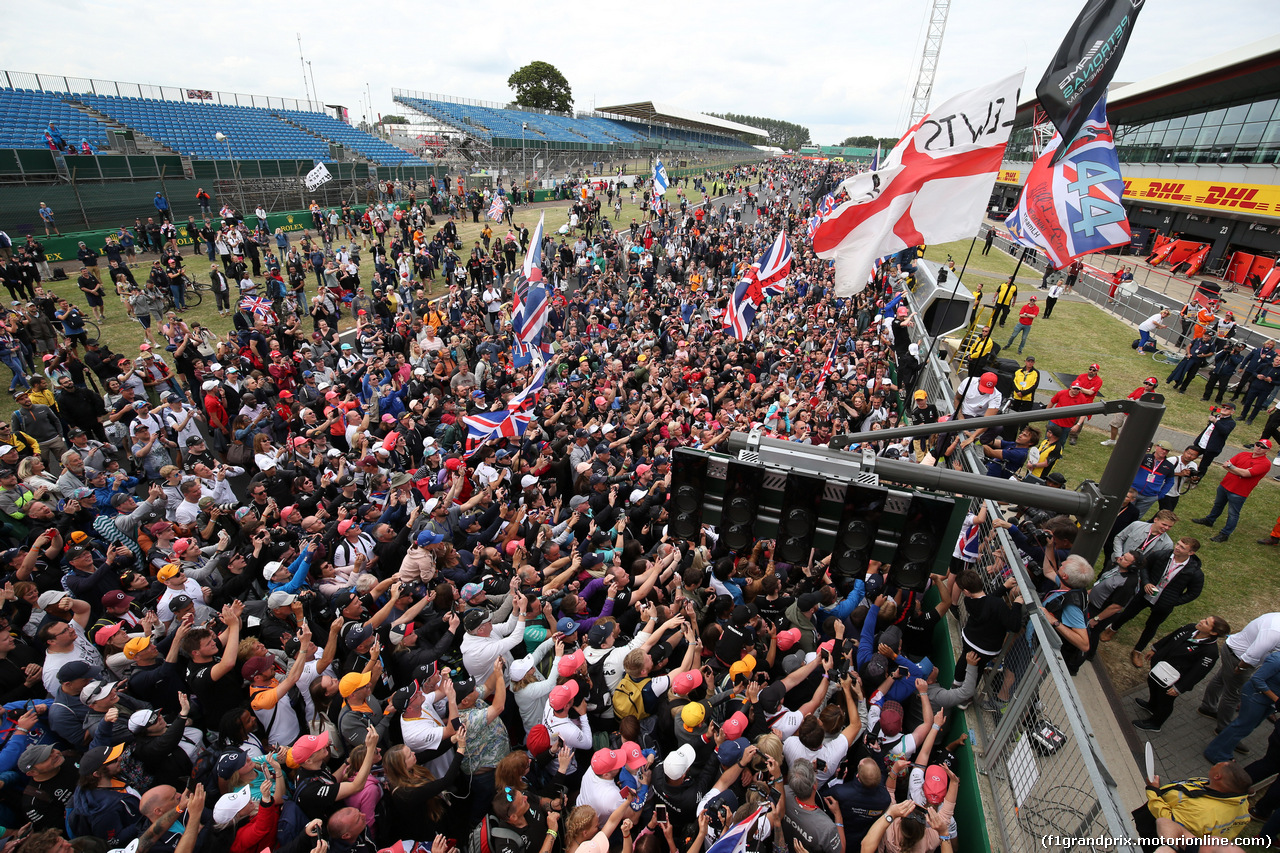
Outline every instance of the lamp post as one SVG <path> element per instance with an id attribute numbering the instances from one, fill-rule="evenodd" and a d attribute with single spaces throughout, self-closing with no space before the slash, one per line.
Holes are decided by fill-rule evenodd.
<path id="1" fill-rule="evenodd" d="M 232 165 L 237 191 L 241 205 L 240 213 L 242 217 L 247 214 L 247 209 L 245 203 L 240 177 L 238 173 L 238 167 L 230 146 L 228 137 L 223 133 L 219 131 L 215 133 L 215 139 L 224 144 L 227 150 L 229 159 Z"/>
<path id="2" fill-rule="evenodd" d="M 525 155 L 525 138 L 528 125 L 527 122 L 522 122 L 522 145 L 521 149 L 522 159 L 522 168 L 521 172 L 522 180 L 522 188 L 527 185 L 527 171 Z"/>

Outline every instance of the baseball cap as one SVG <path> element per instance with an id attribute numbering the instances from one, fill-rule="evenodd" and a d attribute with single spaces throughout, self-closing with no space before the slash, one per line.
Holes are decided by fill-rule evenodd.
<path id="1" fill-rule="evenodd" d="M 54 746 L 47 744 L 35 744 L 26 747 L 18 758 L 17 767 L 23 774 L 30 775 L 35 766 L 46 761 L 53 755 Z"/>
<path id="2" fill-rule="evenodd" d="M 815 592 L 801 594 L 797 600 L 797 605 L 800 612 L 807 612 L 817 606 L 821 603 L 821 596 Z"/>
<path id="3" fill-rule="evenodd" d="M 444 536 L 429 529 L 424 529 L 418 535 L 416 540 L 418 547 L 424 547 L 428 545 L 438 544 L 444 541 Z"/>
<path id="4" fill-rule="evenodd" d="M 252 801 L 250 787 L 246 785 L 236 790 L 225 794 L 219 798 L 213 808 L 213 819 L 215 823 L 221 824 L 230 822 L 240 811 Z"/>
<path id="5" fill-rule="evenodd" d="M 890 700 L 882 704 L 879 720 L 879 727 L 886 735 L 895 736 L 901 732 L 903 719 L 903 708 L 898 702 Z"/>
<path id="6" fill-rule="evenodd" d="M 290 766 L 296 767 L 304 763 L 314 755 L 322 750 L 327 749 L 329 745 L 329 736 L 326 731 L 318 735 L 305 735 L 299 738 L 288 751 L 287 760 Z"/>
<path id="7" fill-rule="evenodd" d="M 357 690 L 369 684 L 371 680 L 371 672 L 349 672 L 340 679 L 339 684 L 339 691 L 343 698 L 348 698 Z"/>
<path id="8" fill-rule="evenodd" d="M 997 376 L 993 373 L 988 372 L 982 374 L 979 380 L 979 389 L 985 393 L 989 393 L 995 389 L 997 384 Z"/>
<path id="9" fill-rule="evenodd" d="M 460 596 L 463 600 L 468 601 L 485 591 L 480 583 L 466 583 L 461 590 Z"/>
<path id="10" fill-rule="evenodd" d="M 172 597 L 169 602 L 169 607 L 172 612 L 176 612 L 180 610 L 184 610 L 193 604 L 192 598 L 184 594 L 179 594 Z"/>
<path id="11" fill-rule="evenodd" d="M 557 622 L 557 629 L 561 634 L 570 635 L 576 633 L 579 627 L 577 622 L 568 616 L 560 618 Z"/>
<path id="12" fill-rule="evenodd" d="M 928 804 L 933 805 L 940 804 L 945 798 L 949 785 L 949 779 L 945 769 L 942 765 L 934 764 L 926 768 L 923 785 L 923 793 Z"/>
<path id="13" fill-rule="evenodd" d="M 741 737 L 748 724 L 747 718 L 743 712 L 738 711 L 725 720 L 721 727 L 722 731 L 727 739 L 735 739 Z"/>
<path id="14" fill-rule="evenodd" d="M 696 754 L 693 747 L 688 744 L 684 744 L 665 758 L 663 762 L 663 772 L 669 780 L 677 780 L 685 775 L 696 759 Z"/>
<path id="15" fill-rule="evenodd" d="M 626 767 L 633 772 L 644 766 L 647 762 L 647 758 L 639 744 L 632 741 L 628 741 L 623 743 L 620 750 L 624 755 Z"/>
<path id="16" fill-rule="evenodd" d="M 56 604 L 65 598 L 71 598 L 70 593 L 60 590 L 50 590 L 40 594 L 37 601 L 38 605 L 41 609 L 47 609 Z"/>
<path id="17" fill-rule="evenodd" d="M 389 638 L 392 644 L 399 644 L 403 642 L 407 636 L 413 635 L 415 631 L 413 621 L 392 627 L 389 632 Z"/>
<path id="18" fill-rule="evenodd" d="M 344 641 L 347 649 L 354 649 L 374 635 L 374 629 L 365 624 L 355 624 L 347 633 Z"/>
<path id="19" fill-rule="evenodd" d="M 130 660 L 134 659 L 151 644 L 151 640 L 146 637 L 134 637 L 127 642 L 123 650 L 125 657 Z"/>
<path id="20" fill-rule="evenodd" d="M 80 773 L 82 777 L 90 775 L 97 772 L 104 766 L 120 759 L 124 751 L 124 744 L 120 743 L 110 747 L 106 746 L 96 747 L 85 752 L 80 761 L 79 766 Z"/>
<path id="21" fill-rule="evenodd" d="M 273 576 L 282 566 L 281 562 L 277 561 L 268 561 L 263 568 L 263 576 L 265 580 L 270 581 Z"/>
<path id="22" fill-rule="evenodd" d="M 924 390 L 916 390 L 913 395 L 913 399 L 927 399 L 928 395 Z"/>
<path id="23" fill-rule="evenodd" d="M 535 664 L 531 656 L 515 660 L 511 665 L 510 670 L 510 678 L 513 683 L 521 680 L 534 668 Z"/>
<path id="24" fill-rule="evenodd" d="M 681 712 L 681 719 L 684 726 L 687 731 L 692 731 L 702 724 L 706 716 L 706 708 L 701 702 L 690 702 L 684 706 Z"/>
<path id="25" fill-rule="evenodd" d="M 588 643 L 592 646 L 598 648 L 607 640 L 612 633 L 614 624 L 611 620 L 600 620 L 593 624 L 588 633 Z"/>
<path id="26" fill-rule="evenodd" d="M 787 692 L 785 684 L 781 681 L 769 683 L 759 694 L 758 701 L 760 708 L 764 713 L 769 714 L 776 712 L 781 706 Z"/>
<path id="27" fill-rule="evenodd" d="M 1273 443 L 1271 439 L 1262 438 L 1255 442 L 1255 446 L 1258 446 L 1263 448 L 1269 450 L 1273 448 Z"/>
<path id="28" fill-rule="evenodd" d="M 726 739 L 716 751 L 717 757 L 722 766 L 728 766 L 738 762 L 742 755 L 745 748 L 749 743 L 744 737 L 740 739 Z"/>
<path id="29" fill-rule="evenodd" d="M 94 635 L 94 641 L 99 645 L 105 645 L 118 633 L 125 629 L 125 624 L 121 622 L 104 626 L 98 629 Z"/>
<path id="30" fill-rule="evenodd" d="M 1172 451 L 1174 448 L 1170 442 L 1166 440 L 1161 440 L 1156 442 L 1155 446 L 1166 450 L 1167 451 Z"/>
<path id="31" fill-rule="evenodd" d="M 181 566 L 173 563 L 167 563 L 157 573 L 157 579 L 163 582 L 175 577 L 182 572 Z"/>
<path id="32" fill-rule="evenodd" d="M 626 755 L 622 750 L 602 749 L 594 753 L 591 760 L 591 768 L 598 776 L 617 771 L 626 764 Z"/>
<path id="33" fill-rule="evenodd" d="M 687 695 L 694 690 L 703 684 L 703 678 L 700 670 L 694 669 L 679 674 L 671 679 L 672 689 L 676 695 Z"/>
<path id="34" fill-rule="evenodd" d="M 128 727 L 130 731 L 136 734 L 148 728 L 160 719 L 160 713 L 154 709 L 137 710 L 128 717 Z"/>
<path id="35" fill-rule="evenodd" d="M 548 700 L 551 708 L 556 711 L 561 711 L 571 706 L 579 693 L 579 688 L 576 680 L 571 679 L 563 684 L 556 686 L 551 692 Z"/>
<path id="36" fill-rule="evenodd" d="M 474 631 L 484 624 L 489 621 L 489 612 L 482 608 L 473 608 L 466 611 L 463 618 L 463 623 L 465 631 Z"/>
<path id="37" fill-rule="evenodd" d="M 107 680 L 92 681 L 81 690 L 80 697 L 81 702 L 88 705 L 101 700 L 107 697 L 117 685 L 117 681 Z"/>
<path id="38" fill-rule="evenodd" d="M 560 676 L 567 677 L 572 675 L 580 669 L 586 662 L 584 651 L 580 649 L 572 653 L 561 658 L 558 664 L 558 673 Z"/>
<path id="39" fill-rule="evenodd" d="M 216 772 L 219 778 L 228 779 L 241 769 L 249 760 L 248 754 L 238 749 L 233 749 L 220 755 L 216 763 Z"/>
<path id="40" fill-rule="evenodd" d="M 730 678 L 734 678 L 738 675 L 749 675 L 754 671 L 756 664 L 755 657 L 749 654 L 744 656 L 741 660 L 735 662 L 730 666 L 729 671 Z"/>
<path id="41" fill-rule="evenodd" d="M 267 604 L 270 609 L 290 606 L 297 600 L 297 596 L 282 590 L 277 590 L 269 595 L 267 599 Z"/>
<path id="42" fill-rule="evenodd" d="M 275 664 L 271 658 L 264 655 L 257 655 L 247 659 L 241 668 L 241 673 L 242 677 L 248 680 L 260 675 L 274 672 L 275 668 Z"/>
<path id="43" fill-rule="evenodd" d="M 777 646 L 780 651 L 789 651 L 801 638 L 801 631 L 797 628 L 793 628 L 778 632 L 776 638 Z"/>

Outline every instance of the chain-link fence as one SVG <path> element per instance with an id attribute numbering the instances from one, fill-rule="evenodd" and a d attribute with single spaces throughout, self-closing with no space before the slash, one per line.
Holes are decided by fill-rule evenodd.
<path id="1" fill-rule="evenodd" d="M 1120 799 L 1117 786 L 1095 746 L 1090 722 L 1062 659 L 1060 639 L 1039 610 L 1026 608 L 1027 618 L 984 672 L 968 715 L 978 768 L 990 787 L 983 799 L 988 820 L 997 826 L 1000 848 L 1007 853 L 1041 850 L 1051 846 L 1066 851 L 1136 850 L 1123 840 L 1134 837 L 1132 822 Z M 984 580 L 987 595 L 1020 594 L 1024 602 L 1039 603 L 1035 583 L 1021 554 L 1006 530 L 993 527 L 989 519 L 1003 517 L 999 503 L 986 500 L 987 520 L 982 529 L 985 545 L 973 566 Z M 942 414 L 954 415 L 955 384 L 948 365 L 932 356 L 922 371 L 920 385 Z M 972 473 L 984 473 L 985 465 L 972 446 L 959 454 L 956 465 Z M 1093 842 L 1050 843 L 1047 836 L 1069 839 L 1097 839 Z M 956 612 L 963 628 L 967 612 L 957 601 Z M 1012 578 L 1012 590 L 1005 590 L 1005 578 Z M 928 349 L 915 327 L 921 349 Z"/>

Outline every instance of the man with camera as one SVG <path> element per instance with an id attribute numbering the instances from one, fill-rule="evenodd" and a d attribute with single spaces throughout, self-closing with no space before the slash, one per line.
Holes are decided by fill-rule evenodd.
<path id="1" fill-rule="evenodd" d="M 1238 424 L 1234 419 L 1235 406 L 1232 402 L 1222 403 L 1220 399 L 1218 405 L 1211 408 L 1209 422 L 1193 441 L 1192 445 L 1200 451 L 1199 468 L 1201 472 L 1207 471 L 1226 445 L 1228 437 Z"/>

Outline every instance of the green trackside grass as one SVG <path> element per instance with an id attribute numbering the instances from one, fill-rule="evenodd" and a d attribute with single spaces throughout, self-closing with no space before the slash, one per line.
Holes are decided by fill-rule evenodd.
<path id="1" fill-rule="evenodd" d="M 114 288 L 104 281 L 106 291 L 106 320 L 98 323 L 101 330 L 101 340 L 113 350 L 132 358 L 137 357 L 139 344 L 145 342 L 141 327 L 127 315 L 125 307 L 114 294 Z M 571 201 L 555 201 L 520 207 L 513 213 L 513 221 L 526 225 L 532 233 L 541 214 L 546 213 L 545 229 L 547 234 L 555 236 L 559 228 L 567 223 Z M 211 292 L 203 290 L 201 304 L 180 315 L 189 323 L 198 322 L 223 337 L 232 328 L 231 318 L 218 317 L 215 298 Z M 94 318 L 75 282 L 79 267 L 73 264 L 67 267 L 69 280 L 43 283 L 44 287 L 78 305 L 89 320 Z M 464 261 L 475 242 L 479 240 L 486 221 L 482 211 L 480 223 L 472 223 L 470 215 L 457 219 L 459 236 L 464 248 L 459 254 Z M 642 194 L 637 193 L 637 204 L 630 203 L 630 193 L 624 189 L 621 216 L 614 221 L 612 208 L 608 216 L 616 229 L 628 228 L 632 218 L 643 223 L 645 215 L 638 204 Z M 208 262 L 203 251 L 193 257 L 188 246 L 182 258 L 190 276 L 202 283 L 208 283 Z M 141 282 L 148 276 L 155 254 L 143 254 L 131 266 L 135 279 Z M 370 253 L 366 250 L 361 253 L 361 280 L 367 285 L 373 279 L 374 269 Z M 8 420 L 16 406 L 11 395 L 0 395 L 0 417 Z M 702 194 L 691 184 L 685 189 L 681 178 L 679 183 L 692 204 L 702 201 Z M 430 295 L 441 295 L 446 289 L 442 277 L 438 275 L 428 291 Z M 505 237 L 508 225 L 489 221 L 496 241 Z M 314 277 L 308 279 L 307 295 L 315 295 Z M 442 227 L 449 215 L 436 216 L 436 228 Z M 674 206 L 676 197 L 674 182 L 667 195 Z M 300 232 L 290 233 L 291 242 L 296 245 L 302 236 Z M 350 317 L 344 317 L 341 327 L 345 329 L 353 325 Z M 159 328 L 153 324 L 153 335 L 160 339 Z M 7 374 L 7 369 L 0 369 L 0 374 Z"/>
<path id="2" fill-rule="evenodd" d="M 1236 630 L 1260 614 L 1273 610 L 1280 595 L 1280 573 L 1277 569 L 1277 549 L 1257 544 L 1255 540 L 1267 536 L 1280 513 L 1280 485 L 1269 476 L 1256 487 L 1244 506 L 1238 526 L 1227 543 L 1210 543 L 1214 530 L 1191 523 L 1191 519 L 1205 516 L 1211 507 L 1222 470 L 1216 465 L 1199 486 L 1180 499 L 1176 511 L 1180 520 L 1170 534 L 1175 540 L 1187 535 L 1198 539 L 1205 577 L 1204 591 L 1197 600 L 1174 611 L 1161 627 L 1157 637 L 1211 614 L 1221 616 Z M 1128 655 L 1145 622 L 1146 612 L 1126 625 L 1111 643 L 1101 644 L 1099 656 L 1121 692 L 1145 682 L 1146 671 L 1133 668 Z M 1070 447 L 1056 468 L 1068 478 L 1068 487 L 1075 487 L 1083 479 L 1098 479 L 1111 450 L 1083 437 L 1095 435 L 1086 430 L 1078 446 Z M 1215 529 L 1220 530 L 1226 519 L 1225 510 Z"/>

